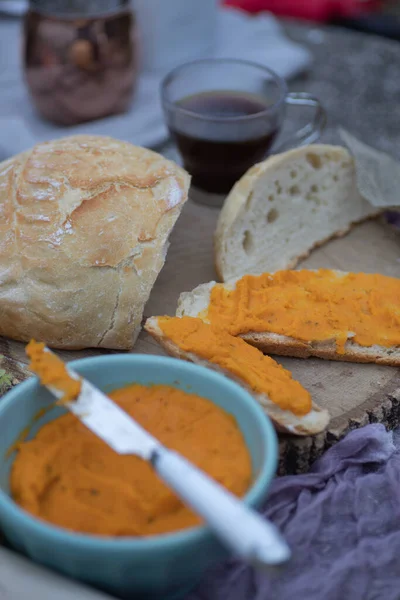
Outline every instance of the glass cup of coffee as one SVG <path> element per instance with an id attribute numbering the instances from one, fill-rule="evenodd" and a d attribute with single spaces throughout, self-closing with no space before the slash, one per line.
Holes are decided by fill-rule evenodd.
<path id="1" fill-rule="evenodd" d="M 230 59 L 206 59 L 187 63 L 176 68 L 165 77 L 161 87 L 162 103 L 168 128 L 182 158 L 183 164 L 192 177 L 193 200 L 217 206 L 222 203 L 223 197 L 249 168 L 267 156 L 281 130 L 285 116 L 286 105 L 299 105 L 313 108 L 314 119 L 273 150 L 277 153 L 287 148 L 314 142 L 319 138 L 326 121 L 325 111 L 317 99 L 306 93 L 288 93 L 285 81 L 270 69 L 252 62 Z"/>

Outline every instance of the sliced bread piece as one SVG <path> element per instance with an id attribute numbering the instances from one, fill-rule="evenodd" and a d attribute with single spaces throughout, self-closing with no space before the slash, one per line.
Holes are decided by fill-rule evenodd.
<path id="1" fill-rule="evenodd" d="M 313 403 L 309 394 L 299 383 L 292 379 L 291 374 L 280 365 L 243 341 L 204 323 L 200 319 L 161 317 L 151 317 L 146 321 L 145 328 L 170 355 L 219 371 L 234 380 L 248 390 L 269 416 L 278 430 L 300 436 L 317 434 L 325 429 L 329 421 L 329 413 Z M 271 390 L 270 394 L 260 392 L 260 379 L 267 380 L 267 386 Z M 211 353 L 204 352 L 204 348 L 212 349 Z M 286 409 L 291 405 L 296 412 Z"/>
<path id="2" fill-rule="evenodd" d="M 390 347 L 376 344 L 369 346 L 360 345 L 353 340 L 354 332 L 350 330 L 343 333 L 346 340 L 339 351 L 336 337 L 320 341 L 299 339 L 280 333 L 269 331 L 266 317 L 265 331 L 244 331 L 239 334 L 244 340 L 266 353 L 271 354 L 301 358 L 316 357 L 333 360 L 366 363 L 374 363 L 392 366 L 400 366 L 400 346 L 397 342 Z M 182 293 L 178 301 L 177 316 L 201 317 L 205 322 L 211 322 L 208 313 L 212 291 L 215 286 L 219 286 L 227 290 L 235 290 L 238 280 L 222 284 L 212 282 L 198 286 L 191 292 Z M 392 278 L 385 278 L 394 282 L 397 290 L 392 303 L 386 303 L 385 310 L 390 311 L 393 324 L 393 331 L 400 337 L 400 279 Z M 337 271 L 331 271 L 340 277 L 345 277 L 348 273 Z M 365 309 L 360 304 L 360 311 Z M 374 302 L 379 302 L 375 297 Z M 375 291 L 379 294 L 379 288 Z M 299 272 L 293 270 L 294 274 Z M 235 323 L 233 327 L 237 329 Z"/>
<path id="3" fill-rule="evenodd" d="M 215 260 L 217 272 L 223 282 L 247 273 L 256 274 L 292 268 L 314 248 L 331 238 L 345 234 L 352 225 L 365 219 L 379 215 L 382 211 L 370 205 L 357 191 L 354 160 L 344 147 L 325 145 L 311 145 L 274 156 L 250 169 L 235 185 L 226 199 L 218 220 L 215 236 Z"/>

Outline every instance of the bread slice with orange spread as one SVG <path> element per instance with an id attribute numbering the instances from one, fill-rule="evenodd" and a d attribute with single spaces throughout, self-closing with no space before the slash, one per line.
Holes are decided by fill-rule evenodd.
<path id="1" fill-rule="evenodd" d="M 178 316 L 201 317 L 205 322 L 214 323 L 232 335 L 240 336 L 246 341 L 267 353 L 304 358 L 312 356 L 328 359 L 357 362 L 369 362 L 400 367 L 400 279 L 377 274 L 352 273 L 323 269 L 315 271 L 305 270 L 267 273 L 257 276 L 247 275 L 233 282 L 222 284 L 213 282 L 199 286 L 189 293 L 181 294 L 177 311 Z"/>
<path id="2" fill-rule="evenodd" d="M 153 336 L 169 354 L 216 370 L 235 380 L 249 391 L 260 404 L 279 430 L 301 436 L 319 433 L 325 429 L 329 421 L 329 413 L 312 403 L 310 394 L 293 378 L 290 373 L 275 361 L 241 339 L 221 330 L 216 326 L 204 323 L 201 319 L 186 317 L 151 317 L 146 321 L 145 330 Z"/>

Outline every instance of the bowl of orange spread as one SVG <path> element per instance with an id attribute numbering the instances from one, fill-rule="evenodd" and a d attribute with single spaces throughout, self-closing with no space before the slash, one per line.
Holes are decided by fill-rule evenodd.
<path id="1" fill-rule="evenodd" d="M 55 404 L 50 394 L 33 378 L 13 388 L 0 402 L 0 454 L 0 527 L 12 545 L 38 562 L 121 597 L 140 594 L 147 598 L 164 598 L 181 597 L 198 582 L 206 569 L 225 556 L 225 551 L 199 517 L 183 504 L 172 491 L 159 480 L 149 465 L 137 457 L 118 455 L 61 406 Z M 115 355 L 84 359 L 71 363 L 72 367 L 107 393 L 115 402 L 168 447 L 178 451 L 251 506 L 258 507 L 265 498 L 277 464 L 277 441 L 272 425 L 259 406 L 244 389 L 221 375 L 205 368 L 171 358 L 140 355 Z"/>

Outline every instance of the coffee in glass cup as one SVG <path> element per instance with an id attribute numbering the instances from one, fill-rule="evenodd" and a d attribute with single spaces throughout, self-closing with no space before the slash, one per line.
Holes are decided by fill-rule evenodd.
<path id="1" fill-rule="evenodd" d="M 284 80 L 268 68 L 250 62 L 230 59 L 206 59 L 185 64 L 173 70 L 164 80 L 162 86 L 162 102 L 168 127 L 181 155 L 184 166 L 192 176 L 192 187 L 205 193 L 195 194 L 196 200 L 213 205 L 219 205 L 235 183 L 250 167 L 264 159 L 270 151 L 282 127 L 287 103 L 314 107 L 314 120 L 299 131 L 278 149 L 316 141 L 325 123 L 325 113 L 318 100 L 305 93 L 289 94 Z"/>

